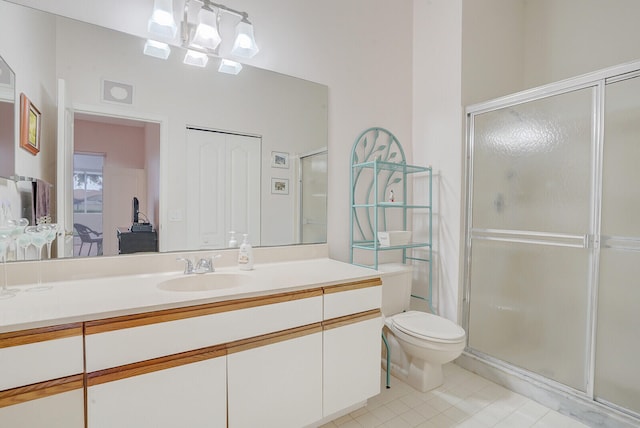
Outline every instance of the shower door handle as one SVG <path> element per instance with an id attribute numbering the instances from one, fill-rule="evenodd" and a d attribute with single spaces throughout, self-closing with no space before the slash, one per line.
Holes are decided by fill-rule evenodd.
<path id="1" fill-rule="evenodd" d="M 598 249 L 600 246 L 600 239 L 599 235 L 585 234 L 584 237 L 584 248 L 587 249 Z"/>

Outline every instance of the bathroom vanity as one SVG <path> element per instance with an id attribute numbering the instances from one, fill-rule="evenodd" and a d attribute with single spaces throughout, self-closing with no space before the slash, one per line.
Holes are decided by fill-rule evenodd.
<path id="1" fill-rule="evenodd" d="M 308 260 L 257 265 L 253 272 L 239 272 L 236 267 L 219 269 L 215 273 L 187 276 L 174 272 L 58 282 L 48 293 L 24 293 L 17 298 L 0 302 L 0 426 L 23 427 L 204 427 L 293 427 L 316 426 L 364 404 L 367 399 L 379 393 L 380 377 L 381 283 L 378 272 L 326 259 Z M 193 278 L 201 289 L 203 278 L 211 278 L 205 291 L 181 291 L 177 287 Z"/>

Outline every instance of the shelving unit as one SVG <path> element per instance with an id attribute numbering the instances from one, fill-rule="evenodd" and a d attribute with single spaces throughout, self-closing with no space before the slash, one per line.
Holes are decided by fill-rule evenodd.
<path id="1" fill-rule="evenodd" d="M 353 144 L 351 160 L 351 182 L 350 263 L 375 269 L 379 266 L 381 252 L 394 251 L 401 251 L 403 265 L 410 261 L 427 262 L 427 296 L 412 295 L 412 297 L 425 300 L 431 308 L 432 290 L 432 168 L 407 164 L 403 149 L 396 137 L 386 129 L 375 127 L 363 131 Z M 403 245 L 383 247 L 379 241 L 379 232 L 391 230 L 394 225 L 400 230 L 407 230 L 409 212 L 414 209 L 425 210 L 427 230 L 426 238 Z M 410 202 L 409 185 L 408 180 L 411 175 L 424 174 L 428 186 L 425 204 L 415 204 Z M 421 248 L 426 249 L 426 257 L 415 257 L 412 250 Z M 388 202 L 388 195 L 393 190 L 400 202 Z M 417 236 L 414 230 L 412 236 Z M 363 258 L 368 262 L 361 262 Z"/>
<path id="2" fill-rule="evenodd" d="M 411 297 L 426 301 L 433 314 L 432 300 L 432 168 L 407 164 L 403 149 L 396 137 L 386 129 L 375 127 L 363 131 L 353 145 L 351 158 L 350 231 L 350 263 L 375 269 L 379 267 L 380 252 L 401 251 L 403 264 L 414 261 L 427 263 L 427 296 L 411 295 Z M 379 232 L 392 230 L 389 225 L 399 224 L 402 230 L 407 230 L 409 211 L 414 209 L 426 211 L 427 236 L 425 240 L 399 245 L 383 247 L 379 241 Z M 408 180 L 412 175 L 415 179 L 420 174 L 425 174 L 427 182 L 427 193 L 426 204 L 414 204 L 409 202 L 409 191 Z M 390 351 L 387 340 L 383 331 L 382 336 L 387 352 L 387 371 L 386 386 L 390 389 Z M 400 201 L 389 202 L 388 197 L 391 190 L 395 193 L 398 188 Z M 413 250 L 425 248 L 427 253 L 426 258 L 413 256 Z M 370 263 L 362 263 L 355 260 L 359 251 L 361 256 L 369 256 Z M 412 230 L 412 238 L 417 235 Z"/>

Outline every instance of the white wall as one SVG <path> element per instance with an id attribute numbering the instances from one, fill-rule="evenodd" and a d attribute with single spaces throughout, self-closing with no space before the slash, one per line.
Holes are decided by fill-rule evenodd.
<path id="1" fill-rule="evenodd" d="M 637 18 L 640 14 L 640 2 L 631 0 L 463 0 L 463 62 L 462 99 L 465 106 L 619 64 L 640 59 L 640 28 L 637 24 Z"/>
<path id="2" fill-rule="evenodd" d="M 30 10 L 0 1 L 0 54 L 16 74 L 16 137 L 15 174 L 44 179 L 50 183 L 55 184 L 55 155 L 56 151 L 55 138 L 57 115 L 56 111 L 55 48 L 55 29 L 54 20 L 43 16 Z M 20 93 L 24 93 L 42 113 L 40 148 L 40 153 L 35 156 L 19 147 L 19 129 Z M 25 49 L 33 50 L 34 55 L 23 55 Z"/>
<path id="3" fill-rule="evenodd" d="M 463 0 L 462 19 L 462 102 L 465 106 L 522 90 L 524 86 L 525 50 L 525 0 Z"/>
<path id="4" fill-rule="evenodd" d="M 461 60 L 462 0 L 414 1 L 413 17 L 414 21 L 413 136 L 413 163 L 433 166 L 434 210 L 433 214 L 434 224 L 434 280 L 435 309 L 439 314 L 455 320 L 457 315 L 459 272 L 460 234 L 461 172 L 463 139 L 462 134 L 461 78 L 462 68 Z M 416 192 L 424 191 L 424 184 L 417 180 Z M 415 218 L 413 223 L 418 223 L 421 219 Z"/>
<path id="5" fill-rule="evenodd" d="M 525 26 L 525 47 L 524 82 L 526 87 L 532 87 L 568 78 L 611 66 L 640 59 L 640 27 L 637 22 L 640 15 L 640 3 L 636 0 L 525 0 L 526 21 Z"/>

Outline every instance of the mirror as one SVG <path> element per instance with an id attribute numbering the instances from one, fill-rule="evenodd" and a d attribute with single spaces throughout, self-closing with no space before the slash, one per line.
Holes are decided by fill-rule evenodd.
<path id="1" fill-rule="evenodd" d="M 16 144 L 15 135 L 15 75 L 13 71 L 4 59 L 0 55 L 0 177 L 10 177 L 16 174 L 14 168 L 15 160 L 15 148 Z"/>
<path id="2" fill-rule="evenodd" d="M 326 86 L 246 65 L 237 76 L 218 73 L 215 59 L 204 69 L 182 64 L 184 51 L 174 47 L 167 61 L 142 55 L 145 39 L 2 1 L 0 5 L 0 29 L 9 21 L 37 33 L 37 41 L 0 36 L 0 55 L 10 38 L 13 52 L 17 44 L 27 60 L 15 71 L 21 80 L 28 79 L 29 88 L 42 88 L 47 95 L 38 100 L 43 107 L 43 135 L 55 136 L 55 116 L 56 78 L 64 79 L 68 102 L 75 117 L 75 146 L 82 154 L 98 154 L 104 157 L 104 172 L 109 168 L 118 177 L 122 176 L 120 168 L 142 170 L 144 185 L 120 189 L 115 193 L 130 195 L 116 208 L 107 205 L 107 195 L 91 195 L 85 186 L 84 202 L 79 204 L 74 190 L 74 210 L 84 209 L 86 215 L 101 204 L 105 221 L 103 255 L 118 254 L 117 229 L 132 226 L 132 195 L 139 199 L 139 209 L 158 232 L 159 251 L 177 251 L 227 247 L 229 230 L 235 230 L 238 241 L 248 231 L 253 245 L 266 246 L 326 242 L 326 186 L 327 106 L 328 90 Z M 220 166 L 243 163 L 242 156 L 233 156 L 220 164 L 219 152 L 204 148 L 190 137 L 193 132 L 206 133 L 212 141 L 225 141 L 214 150 L 243 151 L 227 141 L 231 138 L 250 139 L 259 147 L 256 168 L 259 172 L 254 185 L 229 179 L 229 174 L 220 174 Z M 301 188 L 302 158 L 317 154 L 319 158 L 309 170 L 318 171 L 317 165 L 324 165 L 324 174 L 320 173 L 312 191 L 320 203 L 320 220 L 303 215 L 301 206 L 305 189 Z M 244 203 L 243 186 L 257 191 L 256 203 Z M 109 148 L 90 146 L 101 139 L 112 148 L 121 143 L 121 154 L 112 154 Z M 30 55 L 38 55 L 39 72 L 27 71 Z M 39 153 L 38 163 L 55 163 L 55 153 Z M 141 148 L 132 143 L 122 144 L 132 134 L 136 134 Z M 243 216 L 255 218 L 257 212 L 258 226 L 248 226 Z M 128 165 L 139 152 L 147 153 L 135 166 Z M 82 170 L 75 176 L 89 178 L 93 170 Z M 77 179 L 76 184 L 90 185 L 91 179 Z M 226 218 L 210 221 L 217 211 Z M 215 204 L 208 199 L 216 191 Z M 208 156 L 198 156 L 197 149 Z M 111 129 L 99 135 L 98 130 Z M 120 159 L 120 164 L 108 164 Z M 305 233 L 306 226 L 314 230 Z"/>

